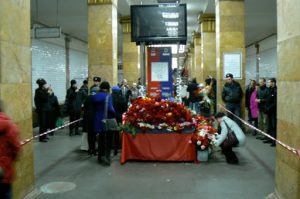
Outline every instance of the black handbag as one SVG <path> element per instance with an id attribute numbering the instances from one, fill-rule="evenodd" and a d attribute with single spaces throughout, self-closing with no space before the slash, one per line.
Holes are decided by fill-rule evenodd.
<path id="1" fill-rule="evenodd" d="M 111 131 L 117 131 L 119 130 L 118 125 L 118 124 L 115 118 L 108 119 L 107 116 L 108 118 L 108 103 L 109 95 L 107 95 L 105 101 L 104 118 L 102 121 L 104 125 L 104 129 L 106 132 Z"/>
<path id="2" fill-rule="evenodd" d="M 239 142 L 234 132 L 233 132 L 231 128 L 229 128 L 228 124 L 224 121 L 225 124 L 228 130 L 227 136 L 223 143 L 221 145 L 222 148 L 226 149 L 230 148 L 235 147 L 237 146 Z"/>

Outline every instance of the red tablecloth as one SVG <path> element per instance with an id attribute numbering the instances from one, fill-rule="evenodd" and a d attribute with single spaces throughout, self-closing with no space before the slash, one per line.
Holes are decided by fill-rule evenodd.
<path id="1" fill-rule="evenodd" d="M 192 133 L 137 133 L 133 138 L 132 134 L 124 132 L 122 135 L 122 151 L 120 163 L 123 164 L 128 160 L 140 160 L 163 161 L 196 161 L 196 151 L 195 147 L 191 142 Z"/>

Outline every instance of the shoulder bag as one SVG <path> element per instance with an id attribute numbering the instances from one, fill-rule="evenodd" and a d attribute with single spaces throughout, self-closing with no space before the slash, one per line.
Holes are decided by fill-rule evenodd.
<path id="1" fill-rule="evenodd" d="M 227 136 L 223 143 L 222 142 L 221 147 L 226 149 L 229 148 L 237 146 L 239 142 L 235 134 L 232 130 L 233 129 L 229 128 L 228 124 L 224 121 L 225 124 L 227 128 L 228 132 Z"/>
<path id="2" fill-rule="evenodd" d="M 106 97 L 105 101 L 104 118 L 102 121 L 104 125 L 104 130 L 107 131 L 118 131 L 118 124 L 115 118 L 108 119 L 107 116 L 108 118 L 108 107 L 109 93 Z"/>

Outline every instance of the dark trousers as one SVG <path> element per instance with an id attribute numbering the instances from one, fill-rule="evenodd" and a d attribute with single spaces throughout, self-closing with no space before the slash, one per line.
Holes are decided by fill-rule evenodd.
<path id="1" fill-rule="evenodd" d="M 12 199 L 12 197 L 11 184 L 8 184 L 0 183 L 0 198 L 3 199 Z"/>
<path id="2" fill-rule="evenodd" d="M 251 110 L 248 106 L 247 108 L 248 114 L 248 122 L 250 123 L 252 120 Z"/>
<path id="3" fill-rule="evenodd" d="M 75 129 L 75 134 L 78 134 L 79 124 L 81 123 L 77 122 L 75 123 L 74 123 L 69 126 L 70 134 L 74 133 L 73 132 L 73 129 Z M 69 118 L 71 123 L 72 122 L 76 120 L 80 119 L 80 112 L 76 113 L 70 113 Z"/>
<path id="4" fill-rule="evenodd" d="M 226 103 L 226 108 L 234 114 L 239 117 L 241 117 L 241 107 L 239 103 L 238 104 L 234 103 Z M 241 123 L 240 122 L 236 117 L 229 113 L 228 114 L 227 116 L 233 120 L 241 127 Z"/>
<path id="5" fill-rule="evenodd" d="M 45 133 L 48 130 L 49 126 L 49 111 L 41 111 L 38 113 L 39 129 L 39 134 Z M 40 137 L 39 136 L 39 140 L 43 140 L 48 136 L 44 135 Z"/>
<path id="6" fill-rule="evenodd" d="M 102 160 L 104 157 L 110 160 L 110 154 L 112 146 L 112 138 L 113 132 L 101 132 L 99 133 L 98 142 L 98 160 Z"/>
<path id="7" fill-rule="evenodd" d="M 96 142 L 96 133 L 94 132 L 88 132 L 88 137 L 89 153 L 91 154 L 95 154 L 96 150 L 95 146 Z"/>
<path id="8" fill-rule="evenodd" d="M 227 163 L 232 164 L 236 164 L 238 163 L 238 159 L 234 151 L 232 151 L 232 147 L 226 148 L 225 148 L 221 146 L 223 154 L 224 154 L 226 159 Z"/>
<path id="9" fill-rule="evenodd" d="M 269 135 L 270 135 L 275 138 L 277 138 L 277 122 L 276 113 L 269 113 L 268 116 L 268 131 Z"/>
<path id="10" fill-rule="evenodd" d="M 50 112 L 49 113 L 49 129 L 53 129 L 56 128 L 56 122 L 57 118 L 54 112 L 52 111 Z M 55 133 L 53 132 L 49 134 L 53 135 Z"/>

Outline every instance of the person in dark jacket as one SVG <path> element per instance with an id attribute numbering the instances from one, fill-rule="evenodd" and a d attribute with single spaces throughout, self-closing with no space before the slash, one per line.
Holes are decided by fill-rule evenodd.
<path id="1" fill-rule="evenodd" d="M 94 87 L 91 91 L 89 96 L 86 99 L 84 103 L 83 125 L 84 130 L 88 133 L 88 144 L 89 148 L 88 149 L 88 154 L 92 156 L 93 155 L 97 155 L 95 144 L 96 142 L 96 133 L 94 130 L 95 108 L 94 104 L 92 100 L 93 96 L 97 94 L 99 91 L 99 87 Z"/>
<path id="2" fill-rule="evenodd" d="M 260 130 L 267 132 L 267 121 L 266 106 L 266 102 L 268 95 L 268 89 L 266 85 L 266 81 L 265 78 L 260 78 L 259 81 L 259 88 L 257 92 L 257 98 L 256 100 L 258 104 L 259 112 L 258 125 Z M 264 136 L 260 135 L 256 138 L 259 139 L 268 139 Z"/>
<path id="3" fill-rule="evenodd" d="M 233 79 L 233 75 L 231 73 L 227 73 L 229 74 L 226 74 L 227 81 L 224 86 L 223 89 L 222 94 L 222 98 L 225 103 L 227 109 L 237 116 L 240 117 L 241 115 L 241 103 L 240 105 L 243 96 L 243 92 L 241 87 L 240 84 Z M 240 125 L 240 121 L 231 114 L 228 114 L 228 117 L 232 119 L 237 123 Z"/>
<path id="4" fill-rule="evenodd" d="M 57 120 L 60 116 L 60 109 L 57 97 L 54 93 L 52 89 L 52 88 L 49 87 L 49 100 L 50 106 L 49 123 L 49 128 L 52 129 L 56 128 L 56 122 Z M 54 135 L 54 132 L 53 132 L 49 134 L 52 135 Z"/>
<path id="5" fill-rule="evenodd" d="M 66 101 L 67 110 L 70 120 L 70 122 L 76 121 L 76 120 L 80 119 L 80 116 L 83 102 L 84 96 L 84 95 L 81 91 L 80 93 L 78 87 L 77 89 L 77 84 L 76 80 L 71 80 L 71 87 L 67 90 Z M 79 133 L 79 122 L 77 122 L 69 126 L 69 135 L 71 136 L 73 133 L 73 129 L 75 129 L 75 134 L 78 135 Z"/>
<path id="6" fill-rule="evenodd" d="M 197 82 L 196 78 L 192 78 L 194 79 L 188 84 L 187 90 L 189 93 L 189 108 L 194 111 L 198 114 L 200 113 L 199 106 L 199 102 L 201 101 L 199 95 L 198 91 L 199 91 Z"/>
<path id="7" fill-rule="evenodd" d="M 49 119 L 50 107 L 49 94 L 47 86 L 47 82 L 43 79 L 41 78 L 36 81 L 37 85 L 38 83 L 38 87 L 35 91 L 34 101 L 38 117 L 39 127 L 39 134 L 46 132 L 49 126 Z M 39 137 L 39 141 L 42 142 L 47 142 L 48 137 L 45 135 Z"/>
<path id="8" fill-rule="evenodd" d="M 94 78 L 93 76 L 93 80 L 94 84 L 90 87 L 90 93 L 94 87 L 98 87 L 97 90 L 100 89 L 101 78 L 97 76 L 95 76 Z"/>
<path id="9" fill-rule="evenodd" d="M 268 96 L 266 100 L 266 111 L 268 118 L 268 133 L 273 137 L 276 139 L 277 137 L 277 91 L 276 80 L 275 78 L 271 78 L 268 82 L 269 85 Z M 271 145 L 272 147 L 276 146 L 276 142 L 272 140 L 268 139 L 269 140 L 265 140 L 264 143 L 271 143 Z"/>
<path id="10" fill-rule="evenodd" d="M 110 86 L 108 82 L 105 81 L 101 83 L 100 88 L 100 92 L 93 96 L 92 99 L 93 104 L 94 102 L 95 108 L 94 128 L 94 132 L 98 133 L 99 134 L 98 138 L 98 161 L 102 163 L 107 166 L 110 165 L 110 155 L 112 140 L 112 132 L 106 132 L 104 128 L 103 119 L 107 119 L 114 118 L 115 116 L 115 111 L 112 102 L 112 98 L 110 94 L 109 95 Z M 106 99 L 108 97 L 107 109 L 107 113 L 105 113 L 105 109 Z M 104 118 L 105 114 L 107 115 L 107 118 Z"/>
<path id="11" fill-rule="evenodd" d="M 20 152 L 21 148 L 19 138 L 19 131 L 17 127 L 7 115 L 0 110 L 0 198 L 3 199 L 12 199 L 12 192 L 11 188 L 15 174 L 14 164 Z"/>
<path id="12" fill-rule="evenodd" d="M 116 114 L 115 112 L 116 119 L 118 123 L 122 123 L 122 116 L 127 110 L 126 106 L 127 107 L 125 99 L 123 98 L 121 88 L 117 86 L 113 86 L 115 87 L 112 87 L 112 101 Z M 118 150 L 120 147 L 120 132 L 118 131 L 116 132 L 114 132 L 113 145 L 114 143 L 114 155 L 117 155 Z"/>
<path id="13" fill-rule="evenodd" d="M 88 89 L 89 91 L 88 86 L 88 82 L 89 81 L 85 80 L 84 79 L 83 84 L 80 88 L 80 92 L 83 93 L 84 97 L 84 101 L 86 97 L 87 99 L 88 95 Z"/>

